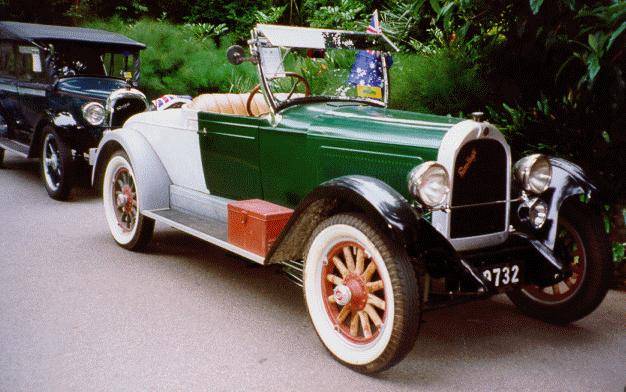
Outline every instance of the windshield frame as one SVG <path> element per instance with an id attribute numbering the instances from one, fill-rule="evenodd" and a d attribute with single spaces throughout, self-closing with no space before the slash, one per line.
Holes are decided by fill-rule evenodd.
<path id="1" fill-rule="evenodd" d="M 383 98 L 380 100 L 369 98 L 363 98 L 348 96 L 320 96 L 298 97 L 287 100 L 281 101 L 276 98 L 270 87 L 271 78 L 268 78 L 263 69 L 261 58 L 261 48 L 270 48 L 275 47 L 287 49 L 292 49 L 292 47 L 272 45 L 268 39 L 260 35 L 258 30 L 255 27 L 251 32 L 251 38 L 248 42 L 251 54 L 255 60 L 260 83 L 260 89 L 269 105 L 270 110 L 273 115 L 291 106 L 299 104 L 330 102 L 349 102 L 380 107 L 388 107 L 390 85 L 388 68 L 386 58 L 388 51 L 381 51 L 382 72 L 383 80 Z M 367 48 L 342 48 L 345 50 L 351 50 L 356 51 L 369 49 Z M 383 36 L 384 40 L 388 40 Z"/>

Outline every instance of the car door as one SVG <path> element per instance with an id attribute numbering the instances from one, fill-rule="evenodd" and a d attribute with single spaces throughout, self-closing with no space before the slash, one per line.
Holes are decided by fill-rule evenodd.
<path id="1" fill-rule="evenodd" d="M 236 115 L 200 112 L 198 125 L 200 142 L 202 164 L 207 187 L 211 194 L 239 200 L 244 199 L 263 198 L 259 157 L 259 125 L 268 124 L 267 119 Z"/>
<path id="2" fill-rule="evenodd" d="M 18 44 L 18 79 L 17 86 L 22 118 L 22 123 L 20 127 L 26 143 L 31 144 L 35 128 L 46 108 L 48 91 L 47 76 L 44 67 L 41 50 L 34 46 L 30 45 Z"/>
<path id="3" fill-rule="evenodd" d="M 12 41 L 0 41 L 0 108 L 5 121 L 9 124 L 14 124 L 18 117 L 19 112 L 17 82 L 15 76 L 16 61 L 15 46 Z M 7 124 L 3 124 L 0 128 L 0 137 L 10 137 Z"/>

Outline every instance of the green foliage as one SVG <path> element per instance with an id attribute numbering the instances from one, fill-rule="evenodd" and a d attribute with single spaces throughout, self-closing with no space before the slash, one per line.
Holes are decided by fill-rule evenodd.
<path id="1" fill-rule="evenodd" d="M 232 43 L 225 39 L 218 44 L 202 35 L 199 36 L 193 32 L 196 27 L 173 25 L 168 23 L 145 20 L 129 24 L 117 18 L 105 22 L 101 21 L 88 24 L 92 27 L 121 32 L 126 35 L 147 45 L 147 49 L 142 52 L 142 70 L 141 89 L 153 98 L 168 93 L 194 95 L 207 92 L 248 92 L 256 83 L 256 76 L 254 68 L 251 64 L 245 64 L 235 67 L 226 62 L 225 50 Z"/>
<path id="2" fill-rule="evenodd" d="M 394 56 L 394 64 L 391 70 L 392 89 L 391 98 L 391 105 L 399 109 L 446 114 L 455 114 L 466 113 L 480 109 L 487 93 L 485 82 L 481 78 L 478 67 L 467 60 L 463 53 L 455 49 L 443 48 L 432 52 L 420 54 L 404 54 Z"/>
<path id="3" fill-rule="evenodd" d="M 334 2 L 323 0 L 305 0 L 303 3 L 304 10 L 310 12 L 307 20 L 312 27 L 354 30 L 362 29 L 364 25 L 364 19 L 367 20 L 367 16 L 364 15 L 365 7 L 362 2 L 354 0 L 341 0 L 338 2 Z"/>

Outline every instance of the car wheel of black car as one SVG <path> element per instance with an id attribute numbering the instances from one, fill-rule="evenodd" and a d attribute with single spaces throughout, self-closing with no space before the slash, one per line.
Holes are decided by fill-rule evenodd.
<path id="1" fill-rule="evenodd" d="M 75 174 L 74 163 L 70 147 L 62 140 L 52 126 L 49 125 L 44 127 L 42 135 L 41 172 L 45 187 L 50 197 L 57 200 L 65 200 L 69 197 L 74 181 Z"/>
<path id="2" fill-rule="evenodd" d="M 317 333 L 323 344 L 337 360 L 361 373 L 374 373 L 387 369 L 401 360 L 413 348 L 421 318 L 421 306 L 416 275 L 407 255 L 395 247 L 390 239 L 381 234 L 379 229 L 364 216 L 357 214 L 340 214 L 328 218 L 315 229 L 308 243 L 303 277 L 305 299 L 310 316 Z"/>
<path id="3" fill-rule="evenodd" d="M 146 217 L 140 213 L 137 194 L 141 191 L 137 186 L 133 169 L 127 154 L 123 151 L 117 151 L 110 157 L 105 170 L 102 188 L 105 213 L 106 219 L 113 237 L 118 244 L 126 249 L 138 251 L 144 249 L 151 239 L 154 228 L 154 220 Z"/>
<path id="4" fill-rule="evenodd" d="M 607 293 L 612 277 L 612 262 L 610 254 L 609 242 L 604 232 L 601 220 L 585 205 L 576 202 L 564 205 L 559 212 L 559 222 L 557 238 L 555 245 L 555 253 L 561 261 L 571 263 L 572 275 L 564 280 L 553 285 L 545 287 L 541 287 L 534 285 L 527 285 L 508 294 L 510 299 L 527 315 L 555 324 L 566 324 L 581 319 L 597 308 Z"/>

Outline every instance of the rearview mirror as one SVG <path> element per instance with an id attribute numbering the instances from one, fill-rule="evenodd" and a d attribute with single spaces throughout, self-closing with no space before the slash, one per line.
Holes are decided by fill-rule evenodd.
<path id="1" fill-rule="evenodd" d="M 229 62 L 234 65 L 238 65 L 245 61 L 244 54 L 244 50 L 241 46 L 237 45 L 233 45 L 228 48 L 226 55 Z"/>

